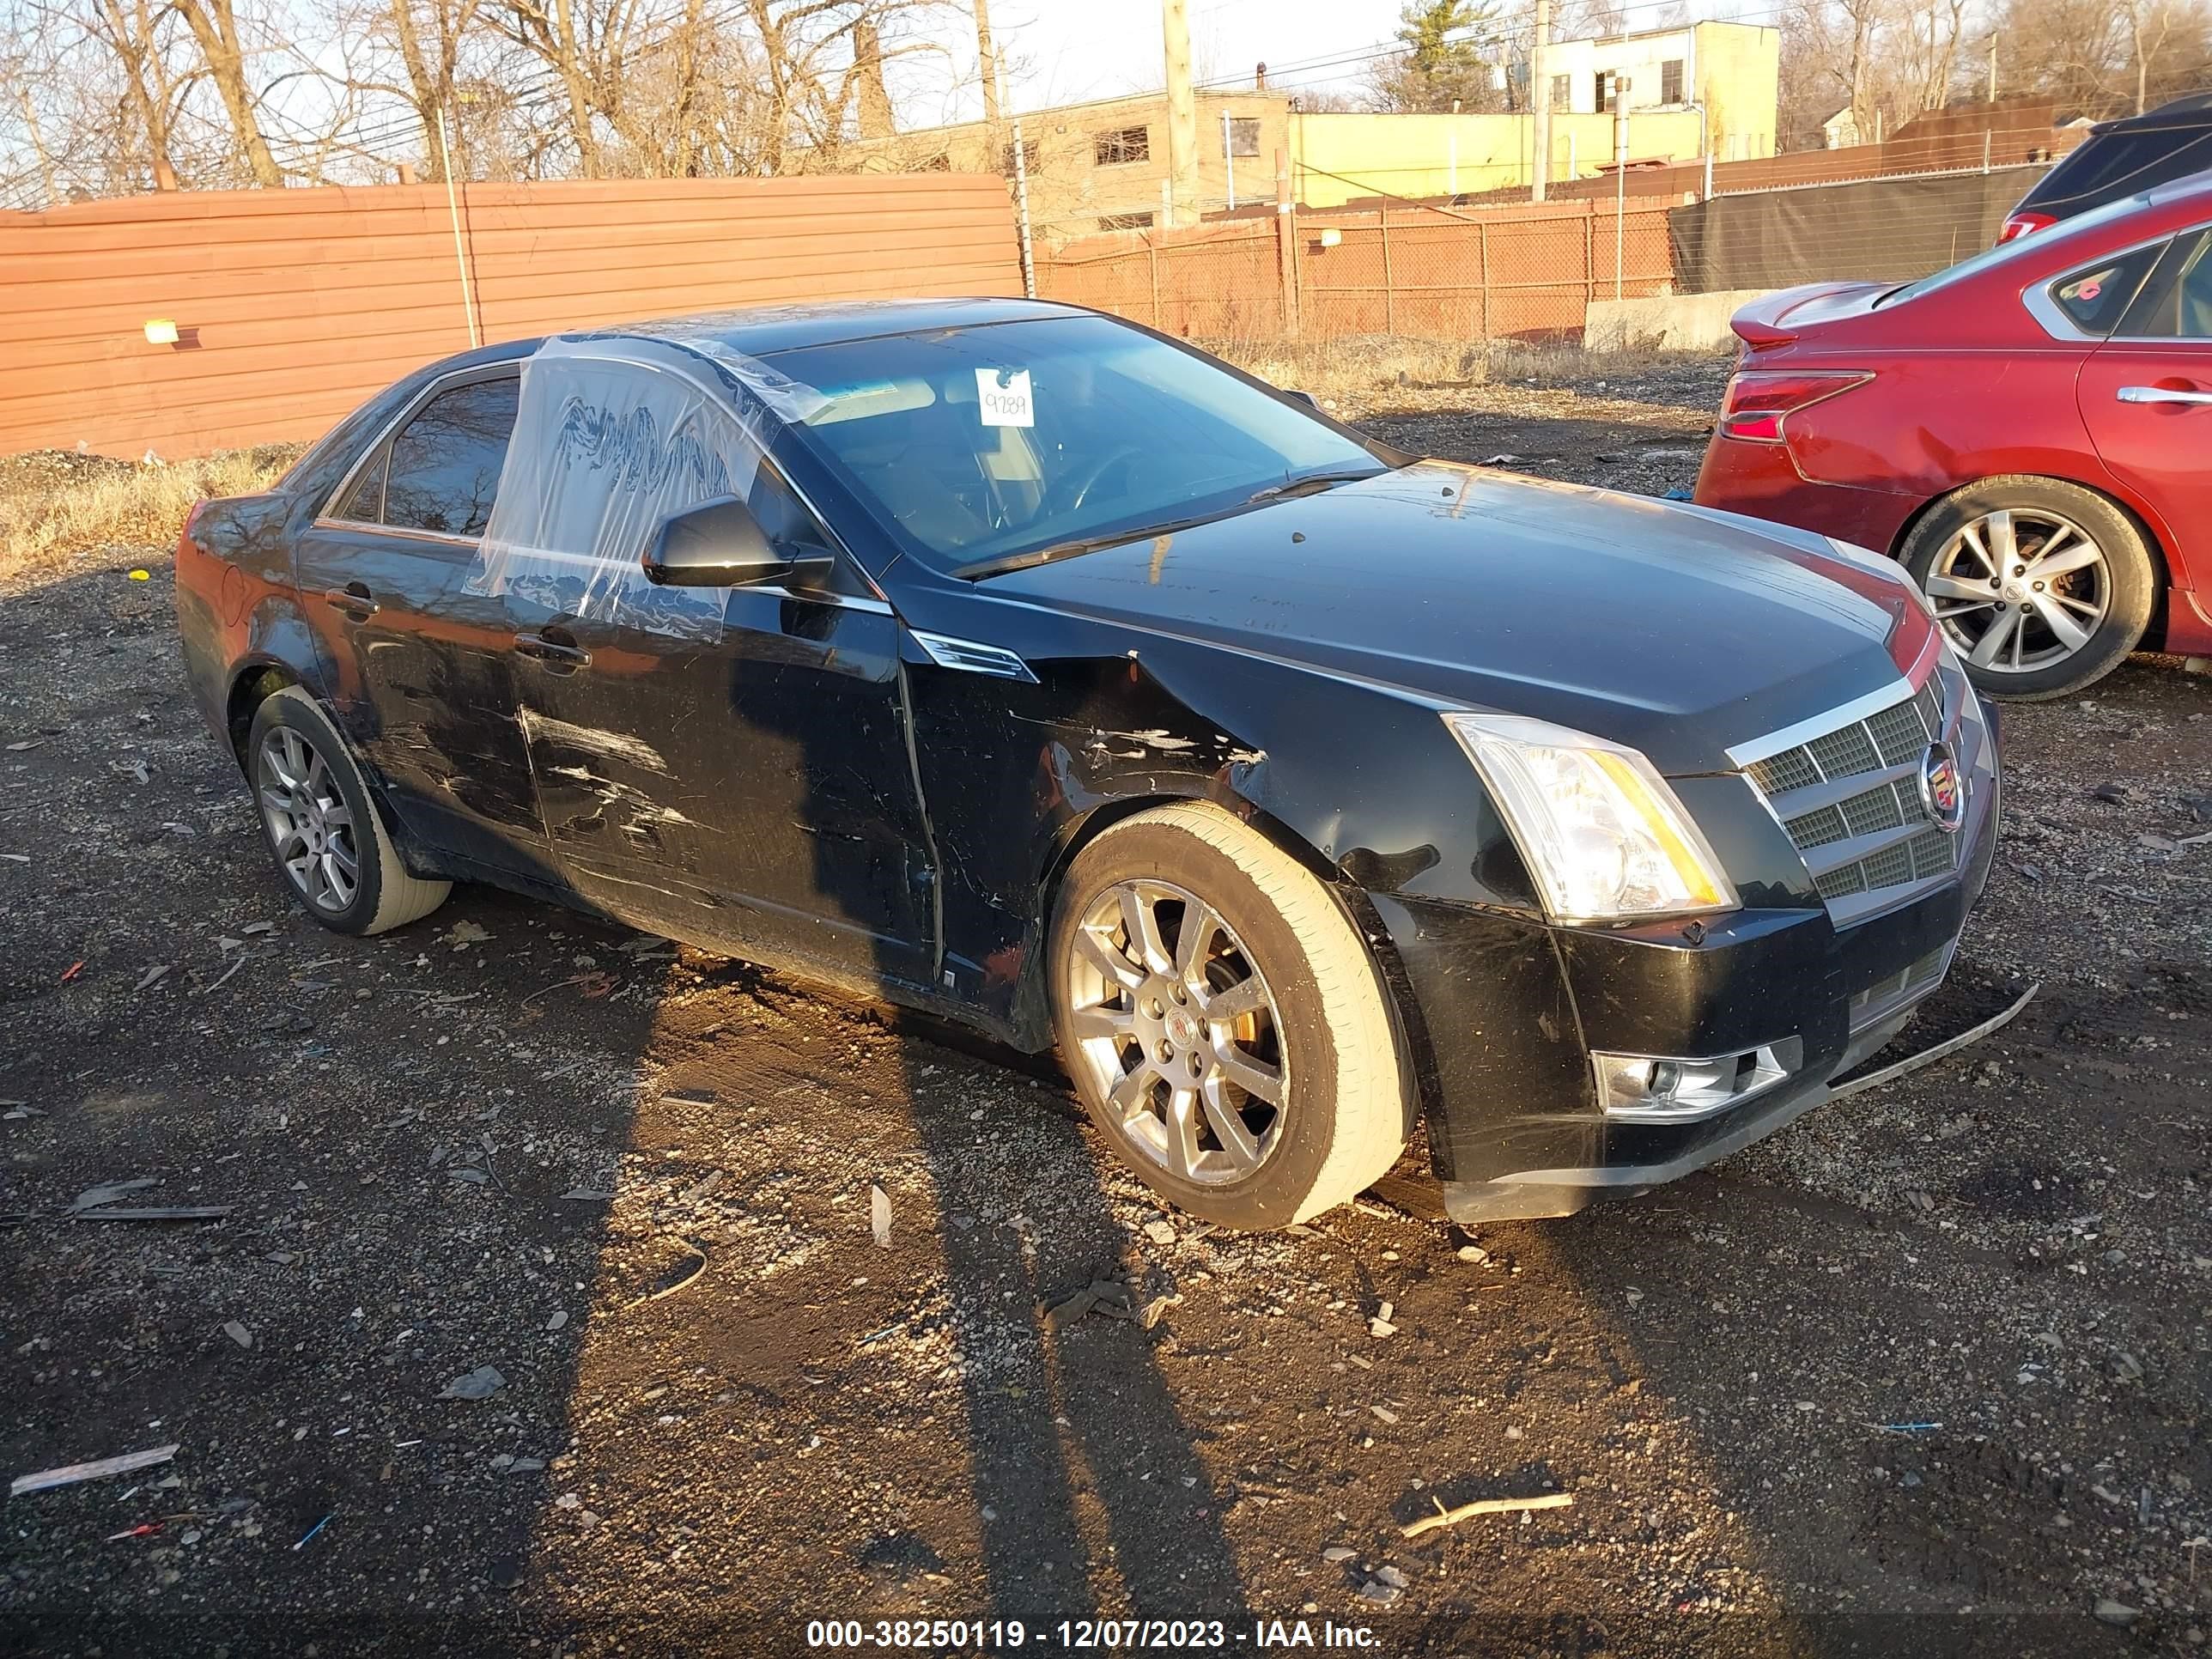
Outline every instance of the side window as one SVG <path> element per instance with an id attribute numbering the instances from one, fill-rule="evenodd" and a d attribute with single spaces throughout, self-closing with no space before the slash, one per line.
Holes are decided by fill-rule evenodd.
<path id="1" fill-rule="evenodd" d="M 343 499 L 337 506 L 332 515 L 338 519 L 362 524 L 381 523 L 388 447 L 380 446 Z"/>
<path id="2" fill-rule="evenodd" d="M 2178 295 L 2175 313 L 2175 334 L 2181 337 L 2212 341 L 2212 232 L 2200 236 L 2197 248 L 2184 268 L 2177 285 Z"/>
<path id="3" fill-rule="evenodd" d="M 489 518 L 517 412 L 520 380 L 507 376 L 457 387 L 432 398 L 392 440 L 384 490 L 383 523 L 390 526 L 471 537 L 481 536 Z"/>
<path id="4" fill-rule="evenodd" d="M 2102 336 L 2112 332 L 2166 247 L 2163 243 L 2132 251 L 2086 270 L 2074 271 L 2051 283 L 2048 292 L 2053 301 L 2075 326 L 2086 333 Z"/>
<path id="5" fill-rule="evenodd" d="M 2117 334 L 2126 338 L 2212 340 L 2212 230 L 2182 239 L 2146 286 Z"/>

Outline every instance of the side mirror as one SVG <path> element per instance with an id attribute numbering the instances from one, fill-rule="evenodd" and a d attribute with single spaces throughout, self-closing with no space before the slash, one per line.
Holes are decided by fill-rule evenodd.
<path id="1" fill-rule="evenodd" d="M 1320 401 L 1316 395 L 1309 392 L 1298 390 L 1286 390 L 1286 395 L 1317 410 L 1321 408 Z"/>
<path id="2" fill-rule="evenodd" d="M 802 570 L 812 570 L 820 562 L 793 559 L 775 548 L 745 502 L 732 495 L 712 499 L 667 518 L 660 526 L 641 562 L 647 580 L 657 585 L 688 586 L 734 586 L 779 582 Z"/>

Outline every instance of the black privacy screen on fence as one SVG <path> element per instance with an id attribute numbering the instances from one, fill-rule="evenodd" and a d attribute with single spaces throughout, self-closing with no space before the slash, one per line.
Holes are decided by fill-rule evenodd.
<path id="1" fill-rule="evenodd" d="M 1972 173 L 1919 175 L 1727 195 L 1668 212 L 1668 232 L 1676 288 L 1684 292 L 1777 289 L 1826 280 L 1910 281 L 1933 273 L 1994 243 L 2010 210 L 2048 168 L 2033 165 Z"/>

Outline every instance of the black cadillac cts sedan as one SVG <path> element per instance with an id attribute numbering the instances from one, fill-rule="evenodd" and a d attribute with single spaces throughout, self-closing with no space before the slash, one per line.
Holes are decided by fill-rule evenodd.
<path id="1" fill-rule="evenodd" d="M 1105 315 L 997 299 L 777 308 L 495 346 L 421 370 L 349 416 L 267 494 L 204 504 L 179 550 L 177 603 L 193 693 L 246 775 L 280 875 L 320 922 L 367 934 L 420 919 L 459 880 L 486 881 L 965 1021 L 1024 1050 L 1056 1047 L 1099 1130 L 1167 1200 L 1231 1226 L 1278 1227 L 1344 1201 L 1389 1170 L 1419 1127 L 1455 1218 L 1553 1215 L 1694 1170 L 1815 1105 L 1939 984 L 1990 862 L 1999 795 L 1993 726 L 1915 591 L 1888 562 L 1803 533 L 1703 510 L 1401 456 L 1194 349 Z"/>

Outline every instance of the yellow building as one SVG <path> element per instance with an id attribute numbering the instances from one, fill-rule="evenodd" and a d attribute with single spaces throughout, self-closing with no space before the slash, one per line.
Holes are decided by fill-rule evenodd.
<path id="1" fill-rule="evenodd" d="M 1779 78 L 1779 32 L 1777 28 L 1726 22 L 1704 22 L 1602 39 L 1555 43 L 1547 55 L 1547 93 L 1553 112 L 1604 114 L 1624 97 L 1633 124 L 1647 111 L 1674 110 L 1704 113 L 1707 131 L 1705 142 L 1716 161 L 1753 159 L 1774 155 Z"/>
<path id="2" fill-rule="evenodd" d="M 1298 161 L 1297 199 L 1304 205 L 1325 209 L 1382 196 L 1423 198 L 1526 186 L 1533 177 L 1533 122 L 1525 114 L 1386 114 L 1318 112 L 1291 116 L 1291 146 Z M 1552 181 L 1592 176 L 1613 160 L 1613 117 L 1559 112 L 1551 117 Z M 1701 123 L 1695 111 L 1631 111 L 1630 144 L 1632 160 L 1684 160 L 1698 156 Z"/>
<path id="3" fill-rule="evenodd" d="M 1425 198 L 1527 185 L 1533 176 L 1533 121 L 1528 113 L 1297 112 L 1293 95 L 1262 86 L 1196 93 L 1197 212 L 1208 216 L 1275 198 L 1279 169 L 1300 204 L 1325 209 L 1379 196 Z M 1630 115 L 1630 155 L 1636 161 L 1732 160 L 1773 154 L 1778 83 L 1778 31 L 1747 25 L 1705 22 L 1607 39 L 1553 43 L 1547 60 L 1553 180 L 1592 176 L 1613 160 L 1613 105 L 1624 101 Z M 1033 234 L 1044 243 L 1174 222 L 1170 182 L 1166 94 L 1154 93 L 1024 113 L 1020 124 Z M 1014 172 L 1012 118 L 991 127 L 979 121 L 864 140 L 855 146 L 870 170 Z M 1526 61 L 1498 69 L 1526 94 Z"/>
<path id="4" fill-rule="evenodd" d="M 1164 92 L 1027 112 L 1018 118 L 1034 235 L 1052 240 L 1171 222 L 1167 100 Z M 1276 197 L 1278 161 L 1287 167 L 1291 154 L 1289 95 L 1268 89 L 1196 94 L 1198 210 L 1202 215 Z M 994 131 L 981 121 L 916 131 L 860 143 L 869 168 L 887 171 L 997 171 L 1013 179 L 1013 118 L 1006 117 Z"/>

